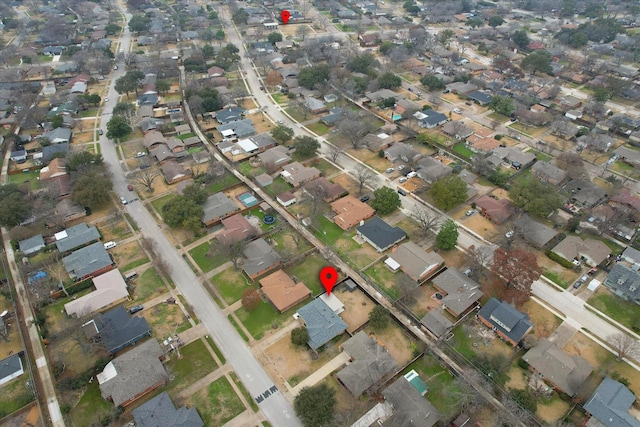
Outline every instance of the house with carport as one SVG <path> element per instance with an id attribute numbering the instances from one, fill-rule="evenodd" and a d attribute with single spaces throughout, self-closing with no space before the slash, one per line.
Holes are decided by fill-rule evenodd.
<path id="1" fill-rule="evenodd" d="M 569 261 L 576 260 L 582 262 L 591 267 L 596 267 L 610 257 L 611 253 L 611 249 L 605 244 L 602 241 L 588 238 L 584 240 L 577 236 L 568 236 L 555 246 L 551 251 Z"/>

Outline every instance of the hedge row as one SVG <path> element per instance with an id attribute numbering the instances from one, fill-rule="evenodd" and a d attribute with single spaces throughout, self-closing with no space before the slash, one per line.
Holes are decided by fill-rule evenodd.
<path id="1" fill-rule="evenodd" d="M 548 250 L 545 251 L 546 256 L 550 259 L 556 262 L 564 267 L 572 269 L 574 266 L 572 262 L 567 260 L 548 249 Z"/>

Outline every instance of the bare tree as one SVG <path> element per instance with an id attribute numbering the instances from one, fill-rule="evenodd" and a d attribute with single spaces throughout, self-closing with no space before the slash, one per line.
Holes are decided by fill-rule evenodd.
<path id="1" fill-rule="evenodd" d="M 365 113 L 360 112 L 360 113 L 352 111 L 347 111 L 342 119 L 337 124 L 338 129 L 348 138 L 353 148 L 356 149 L 361 145 L 363 137 L 372 129 L 370 123 L 366 119 Z"/>
<path id="2" fill-rule="evenodd" d="M 425 237 L 429 231 L 437 227 L 441 224 L 441 217 L 437 213 L 430 209 L 424 206 L 417 206 L 413 213 L 413 217 L 418 223 L 422 237 Z"/>
<path id="3" fill-rule="evenodd" d="M 134 181 L 135 183 L 139 184 L 147 189 L 147 192 L 151 193 L 154 191 L 153 186 L 153 181 L 160 176 L 160 172 L 156 169 L 148 168 L 141 171 L 136 177 Z"/>
<path id="4" fill-rule="evenodd" d="M 465 254 L 465 258 L 469 264 L 469 269 L 472 271 L 468 274 L 474 280 L 478 281 L 486 268 L 490 267 L 493 256 L 491 248 L 487 246 L 483 246 L 477 247 L 474 245 L 470 246 Z"/>
<path id="5" fill-rule="evenodd" d="M 333 162 L 335 163 L 340 155 L 340 154 L 344 153 L 343 152 L 341 148 L 337 146 L 331 145 L 329 151 L 329 155 Z"/>
<path id="6" fill-rule="evenodd" d="M 248 242 L 242 238 L 238 240 L 223 244 L 219 241 L 218 244 L 212 244 L 208 253 L 207 256 L 212 256 L 216 254 L 223 254 L 227 256 L 233 264 L 235 270 L 239 270 L 240 260 L 242 255 L 246 247 Z"/>
<path id="7" fill-rule="evenodd" d="M 358 194 L 362 194 L 364 187 L 371 183 L 371 182 L 375 176 L 371 170 L 366 166 L 360 163 L 356 168 L 355 173 L 355 177 L 359 185 L 358 190 Z"/>
<path id="8" fill-rule="evenodd" d="M 633 337 L 622 332 L 620 332 L 615 334 L 608 337 L 608 340 L 613 347 L 613 349 L 615 352 L 617 360 L 620 361 L 626 358 L 632 358 L 636 356 L 640 350 L 640 345 Z"/>

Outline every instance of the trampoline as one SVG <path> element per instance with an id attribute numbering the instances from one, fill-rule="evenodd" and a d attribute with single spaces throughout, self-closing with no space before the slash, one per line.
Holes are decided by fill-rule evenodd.
<path id="1" fill-rule="evenodd" d="M 275 221 L 276 220 L 274 216 L 272 215 L 265 215 L 263 218 L 263 222 L 268 225 L 273 224 Z"/>
<path id="2" fill-rule="evenodd" d="M 247 192 L 237 196 L 238 200 L 246 207 L 251 207 L 259 203 L 258 202 L 258 201 L 252 194 Z"/>

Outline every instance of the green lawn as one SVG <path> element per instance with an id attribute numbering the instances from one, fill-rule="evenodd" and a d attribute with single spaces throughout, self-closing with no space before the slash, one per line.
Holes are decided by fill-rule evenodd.
<path id="1" fill-rule="evenodd" d="M 103 418 L 109 415 L 114 408 L 113 404 L 103 399 L 100 392 L 98 381 L 93 381 L 87 385 L 86 390 L 80 399 L 76 406 L 74 406 L 70 413 L 71 420 L 74 427 L 78 427 L 94 425 L 99 425 Z"/>
<path id="2" fill-rule="evenodd" d="M 472 339 L 464 332 L 463 325 L 465 324 L 461 324 L 452 330 L 454 336 L 450 342 L 451 346 L 468 359 L 471 359 L 475 357 L 475 353 L 472 348 Z"/>
<path id="3" fill-rule="evenodd" d="M 165 205 L 174 198 L 178 196 L 172 193 L 165 195 L 151 202 L 152 205 L 156 211 L 160 214 L 162 214 L 162 209 L 164 205 Z"/>
<path id="4" fill-rule="evenodd" d="M 306 257 L 299 262 L 286 268 L 286 272 L 290 275 L 294 276 L 305 284 L 312 292 L 315 297 L 325 292 L 319 281 L 319 271 L 327 265 L 327 261 L 318 253 L 314 253 L 313 255 Z"/>
<path id="5" fill-rule="evenodd" d="M 128 271 L 145 264 L 149 262 L 149 259 L 146 257 L 143 258 L 132 262 L 128 264 L 123 267 L 119 267 L 121 271 Z"/>
<path id="6" fill-rule="evenodd" d="M 206 388 L 191 396 L 188 399 L 191 406 L 196 407 L 206 426 L 219 426 L 223 425 L 245 411 L 244 405 L 233 389 L 226 377 L 222 377 L 212 383 Z"/>
<path id="7" fill-rule="evenodd" d="M 181 140 L 185 140 L 192 137 L 197 136 L 192 132 L 190 132 L 185 134 L 179 135 L 176 137 Z"/>
<path id="8" fill-rule="evenodd" d="M 284 192 L 292 190 L 292 186 L 285 181 L 280 175 L 279 177 L 273 180 L 273 183 L 265 188 L 267 192 L 273 196 L 276 196 Z"/>
<path id="9" fill-rule="evenodd" d="M 188 344 L 180 349 L 181 358 L 173 357 L 166 365 L 168 372 L 175 377 L 169 384 L 168 387 L 172 394 L 176 394 L 216 369 L 218 366 L 215 361 L 206 348 L 202 340 L 197 340 Z"/>
<path id="10" fill-rule="evenodd" d="M 265 170 L 263 167 L 259 167 L 255 168 L 251 166 L 250 161 L 245 161 L 238 164 L 238 169 L 242 175 L 247 176 L 257 176 L 265 172 Z"/>
<path id="11" fill-rule="evenodd" d="M 240 327 L 233 316 L 232 315 L 228 315 L 228 319 L 229 321 L 234 327 L 238 333 L 242 338 L 245 342 L 249 342 L 249 339 L 245 333 Z"/>
<path id="12" fill-rule="evenodd" d="M 230 267 L 220 273 L 212 277 L 211 281 L 218 291 L 219 291 L 226 303 L 230 305 L 241 299 L 243 292 L 251 286 L 253 285 L 246 276 L 244 276 L 241 270 L 236 270 L 232 267 Z"/>
<path id="13" fill-rule="evenodd" d="M 207 256 L 211 246 L 211 242 L 206 242 L 202 244 L 189 251 L 189 253 L 193 259 L 202 271 L 206 273 L 223 264 L 228 260 L 224 254 L 220 253 L 213 256 Z M 214 244 L 218 241 L 214 240 Z"/>
<path id="14" fill-rule="evenodd" d="M 496 112 L 493 112 L 489 114 L 488 113 L 487 117 L 492 120 L 496 120 L 501 123 L 503 123 L 509 120 L 509 117 L 503 115 Z"/>
<path id="15" fill-rule="evenodd" d="M 255 401 L 250 395 L 238 377 L 235 372 L 230 372 L 230 376 L 232 380 L 243 395 L 245 399 L 256 413 L 259 411 L 259 407 Z"/>
<path id="16" fill-rule="evenodd" d="M 227 362 L 225 358 L 219 349 L 216 345 L 210 335 L 205 338 L 223 365 Z"/>
<path id="17" fill-rule="evenodd" d="M 565 289 L 567 289 L 571 283 L 561 277 L 561 275 L 555 272 L 545 269 L 543 269 L 543 275 L 550 280 Z"/>
<path id="18" fill-rule="evenodd" d="M 295 312 L 296 306 L 284 313 L 279 313 L 270 302 L 261 301 L 254 311 L 249 312 L 242 307 L 235 312 L 237 316 L 255 340 L 259 340 L 263 337 L 265 332 L 272 328 L 273 325 L 280 326 L 291 318 L 291 314 Z M 299 305 L 308 304 L 307 300 Z"/>
<path id="19" fill-rule="evenodd" d="M 365 272 L 377 285 L 383 289 L 388 296 L 393 300 L 397 300 L 399 296 L 398 290 L 394 287 L 390 286 L 394 283 L 394 273 L 380 263 L 376 263 L 365 271 Z"/>
<path id="20" fill-rule="evenodd" d="M 426 384 L 428 388 L 428 393 L 424 396 L 446 417 L 453 416 L 459 409 L 455 400 L 444 398 L 452 391 L 456 391 L 456 386 L 454 383 L 454 377 L 439 363 L 438 359 L 429 353 L 427 353 L 418 359 L 406 368 L 402 373 L 405 374 L 411 370 L 415 370 Z"/>
<path id="21" fill-rule="evenodd" d="M 8 176 L 8 184 L 14 184 L 21 185 L 26 182 L 29 182 L 31 190 L 36 190 L 42 187 L 41 183 L 39 179 L 39 169 L 35 170 L 32 170 L 28 172 L 24 172 L 20 173 L 12 174 Z"/>
<path id="22" fill-rule="evenodd" d="M 324 123 L 318 122 L 307 125 L 306 127 L 310 130 L 318 135 L 325 135 L 329 130 L 327 126 Z"/>
<path id="23" fill-rule="evenodd" d="M 214 182 L 210 184 L 205 187 L 206 192 L 211 195 L 219 192 L 239 182 L 239 179 L 233 175 L 229 173 L 225 173 L 223 177 L 218 179 Z"/>
<path id="24" fill-rule="evenodd" d="M 611 292 L 607 289 L 600 290 L 588 300 L 588 304 L 599 310 L 625 326 L 631 328 L 640 323 L 640 308 L 636 304 L 624 300 Z"/>
<path id="25" fill-rule="evenodd" d="M 307 114 L 306 119 L 304 115 L 299 112 L 297 108 L 289 107 L 284 110 L 293 118 L 293 119 L 299 122 L 302 122 L 311 118 L 312 116 L 311 114 Z"/>
<path id="26" fill-rule="evenodd" d="M 321 216 L 320 219 L 319 230 L 314 230 L 316 235 L 321 238 L 322 241 L 329 242 L 332 246 L 340 238 L 344 237 L 345 231 L 343 230 L 324 216 Z"/>
<path id="27" fill-rule="evenodd" d="M 159 274 L 154 267 L 148 269 L 141 275 L 132 282 L 135 287 L 133 294 L 135 302 L 140 303 L 146 300 L 156 293 L 160 294 L 167 291 L 167 290 Z"/>
<path id="28" fill-rule="evenodd" d="M 536 159 L 540 161 L 549 161 L 549 162 L 553 160 L 553 157 L 545 153 L 541 152 L 536 152 Z"/>
<path id="29" fill-rule="evenodd" d="M 461 142 L 462 143 L 458 143 L 453 146 L 453 151 L 459 154 L 465 158 L 470 159 L 473 155 L 474 153 L 468 148 L 467 148 L 466 144 Z"/>
<path id="30" fill-rule="evenodd" d="M 312 161 L 311 162 L 311 166 L 315 167 L 322 172 L 323 175 L 328 177 L 329 176 L 341 171 L 335 167 L 325 160 L 320 158 L 317 158 Z"/>
<path id="31" fill-rule="evenodd" d="M 280 104 L 284 104 L 288 103 L 288 99 L 286 95 L 282 93 L 277 92 L 271 94 L 276 103 Z"/>

